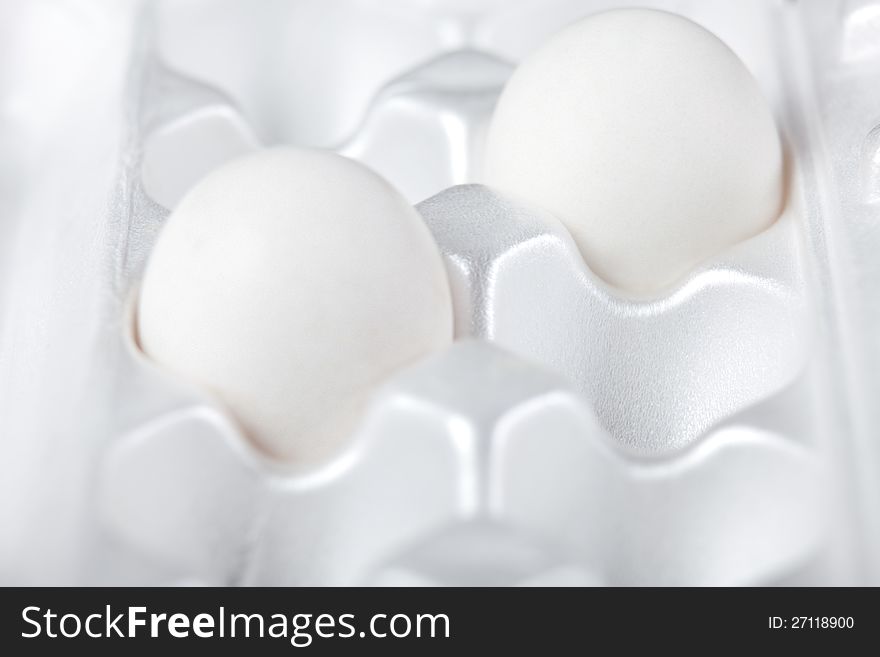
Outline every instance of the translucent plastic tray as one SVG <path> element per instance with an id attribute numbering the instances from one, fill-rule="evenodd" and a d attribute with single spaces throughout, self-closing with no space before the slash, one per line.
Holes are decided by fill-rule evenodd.
<path id="1" fill-rule="evenodd" d="M 481 142 L 494 102 L 516 62 L 555 31 L 578 18 L 623 2 L 449 1 L 152 2 L 7 0 L 0 7 L 0 575 L 2 583 L 423 584 L 876 584 L 880 571 L 880 413 L 875 402 L 880 366 L 880 304 L 873 293 L 880 280 L 880 90 L 880 2 L 649 2 L 694 19 L 728 42 L 754 74 L 777 115 L 789 162 L 786 212 L 770 229 L 702 264 L 674 289 L 650 301 L 624 298 L 592 274 L 558 220 L 480 184 Z M 344 453 L 328 463 L 300 469 L 273 463 L 255 450 L 218 403 L 148 363 L 131 340 L 131 304 L 143 266 L 169 208 L 206 172 L 236 155 L 279 143 L 331 148 L 369 164 L 396 184 L 420 210 L 446 259 L 455 304 L 456 345 L 388 381 Z"/>

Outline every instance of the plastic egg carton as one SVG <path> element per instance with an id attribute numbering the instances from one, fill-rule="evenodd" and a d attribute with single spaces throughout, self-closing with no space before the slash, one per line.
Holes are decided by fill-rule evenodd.
<path id="1" fill-rule="evenodd" d="M 0 6 L 0 451 L 0 581 L 9 584 L 71 584 L 434 585 L 861 584 L 880 579 L 880 411 L 872 399 L 880 388 L 880 303 L 874 299 L 880 242 L 880 94 L 870 82 L 880 71 L 880 2 L 642 2 L 690 17 L 728 42 L 755 75 L 776 113 L 788 156 L 787 210 L 771 228 L 703 263 L 667 294 L 649 299 L 626 298 L 595 277 L 557 219 L 479 184 L 482 136 L 501 88 L 518 60 L 562 25 L 620 3 L 585 0 L 494 2 L 426 1 L 174 2 L 9 0 Z M 204 172 L 239 154 L 278 142 L 334 149 L 373 166 L 416 203 L 445 257 L 454 299 L 456 345 L 396 375 L 377 393 L 359 430 L 335 459 L 307 467 L 281 466 L 258 452 L 215 401 L 146 361 L 132 338 L 132 305 L 141 271 L 169 209 Z"/>

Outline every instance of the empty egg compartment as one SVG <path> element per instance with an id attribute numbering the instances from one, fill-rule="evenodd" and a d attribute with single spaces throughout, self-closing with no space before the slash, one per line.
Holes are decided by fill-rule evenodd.
<path id="1" fill-rule="evenodd" d="M 219 3 L 200 0 L 170 1 L 147 5 L 156 27 L 154 45 L 160 58 L 171 68 L 223 91 L 242 109 L 264 143 L 273 144 L 280 142 L 315 147 L 328 147 L 348 137 L 362 120 L 372 99 L 386 83 L 443 53 L 451 37 L 444 30 L 442 5 L 432 12 L 430 7 L 403 2 L 378 2 L 371 0 L 345 0 L 328 5 L 320 0 L 305 0 L 295 3 L 274 0 L 254 6 L 228 0 Z"/>
<path id="2" fill-rule="evenodd" d="M 663 459 L 643 459 L 620 447 L 602 429 L 581 396 L 554 375 L 481 341 L 464 341 L 394 377 L 374 399 L 359 431 L 336 457 L 311 467 L 282 467 L 258 453 L 218 408 L 193 393 L 177 392 L 180 406 L 154 416 L 112 442 L 99 476 L 101 517 L 120 549 L 117 558 L 134 581 L 161 573 L 171 581 L 253 585 L 422 584 L 748 584 L 772 582 L 814 558 L 824 544 L 827 473 L 811 450 L 745 421 L 724 428 L 694 449 Z M 160 377 L 120 395 L 167 398 L 174 387 Z M 131 349 L 127 381 L 148 380 L 158 374 Z"/>
<path id="3" fill-rule="evenodd" d="M 388 179 L 413 203 L 454 184 L 476 180 L 481 163 L 482 145 L 490 114 L 512 66 L 485 54 L 472 51 L 459 51 L 442 55 L 391 81 L 378 91 L 360 125 L 347 137 L 329 148 L 364 163 Z M 147 193 L 164 207 L 174 207 L 185 192 L 207 172 L 227 161 L 268 144 L 288 143 L 300 146 L 301 142 L 262 141 L 233 99 L 203 81 L 187 77 L 155 60 L 145 86 L 145 103 L 153 103 L 144 148 L 143 181 Z"/>
<path id="4" fill-rule="evenodd" d="M 445 7 L 352 0 L 329 6 L 321 2 L 265 3 L 256 8 L 239 3 L 167 2 L 145 7 L 149 19 L 150 47 L 159 75 L 150 92 L 162 108 L 145 143 L 144 182 L 148 193 L 161 204 L 171 208 L 189 186 L 214 166 L 252 148 L 282 144 L 331 149 L 370 165 L 415 203 L 451 185 L 475 180 L 485 128 L 501 89 L 513 66 L 490 52 L 468 48 L 466 38 L 469 10 L 458 11 Z"/>
<path id="5" fill-rule="evenodd" d="M 556 455 L 552 487 L 535 490 L 519 501 L 543 530 L 579 547 L 577 554 L 599 567 L 604 581 L 627 584 L 816 581 L 835 575 L 826 544 L 830 507 L 837 494 L 821 455 L 823 437 L 803 411 L 815 407 L 817 369 L 811 361 L 817 334 L 802 242 L 804 200 L 800 182 L 792 184 L 785 212 L 769 229 L 705 262 L 663 296 L 637 300 L 609 287 L 591 272 L 564 227 L 550 214 L 481 185 L 456 186 L 418 205 L 444 254 L 454 294 L 457 337 L 486 339 L 562 375 L 594 413 L 600 435 L 626 453 L 623 484 L 604 483 L 602 491 L 590 492 L 591 469 L 576 458 L 578 442 L 552 449 L 549 432 L 541 449 Z M 797 538 L 791 545 L 769 525 L 757 532 L 754 511 L 740 516 L 748 485 L 765 479 L 792 483 L 761 494 L 764 501 L 785 508 Z M 602 521 L 582 528 L 563 500 L 595 503 Z M 644 527 L 656 523 L 657 535 L 619 538 L 612 523 Z M 788 495 L 808 479 L 818 496 Z M 767 570 L 757 565 L 788 549 L 793 551 Z M 658 549 L 656 562 L 648 558 L 643 546 L 663 544 L 671 550 Z M 706 534 L 688 523 L 703 512 L 715 518 L 699 521 Z M 555 458 L 536 451 L 529 456 L 530 465 Z M 720 473 L 743 480 L 728 489 Z M 712 511 L 691 506 L 712 498 Z M 655 486 L 641 499 L 644 481 L 652 481 Z M 577 463 L 566 476 L 564 463 L 570 457 Z M 611 502 L 612 489 L 627 499 Z M 738 569 L 738 559 L 755 567 Z"/>
<path id="6" fill-rule="evenodd" d="M 768 397 L 790 384 L 805 368 L 814 332 L 799 253 L 796 198 L 785 213 L 771 228 L 705 263 L 667 294 L 647 300 L 632 299 L 606 285 L 591 272 L 564 227 L 548 213 L 510 199 L 486 187 L 475 185 L 451 188 L 417 206 L 444 252 L 456 297 L 456 335 L 488 339 L 563 374 L 591 403 L 604 426 L 619 442 L 642 454 L 665 454 L 687 446 L 726 417 Z"/>

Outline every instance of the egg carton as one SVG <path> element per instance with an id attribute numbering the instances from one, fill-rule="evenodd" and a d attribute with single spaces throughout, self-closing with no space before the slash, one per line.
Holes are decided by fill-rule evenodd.
<path id="1" fill-rule="evenodd" d="M 557 29 L 583 16 L 624 3 L 595 1 L 265 2 L 10 1 L 0 7 L 0 97 L 2 104 L 0 183 L 0 287 L 0 580 L 10 583 L 313 585 L 553 585 L 860 584 L 880 579 L 880 417 L 872 398 L 878 387 L 880 306 L 873 298 L 880 176 L 880 100 L 867 82 L 880 68 L 880 2 L 642 2 L 688 16 L 719 35 L 747 63 L 774 109 L 787 150 L 787 210 L 770 229 L 705 261 L 670 291 L 649 299 L 626 298 L 592 274 L 564 227 L 551 215 L 480 184 L 481 141 L 495 101 L 515 63 Z M 142 356 L 132 336 L 132 310 L 142 269 L 169 209 L 206 171 L 231 158 L 277 142 L 333 149 L 373 166 L 417 204 L 445 259 L 453 294 L 456 344 L 388 380 L 342 453 L 309 467 L 277 464 L 253 447 L 223 408 L 203 392 L 172 378 Z"/>

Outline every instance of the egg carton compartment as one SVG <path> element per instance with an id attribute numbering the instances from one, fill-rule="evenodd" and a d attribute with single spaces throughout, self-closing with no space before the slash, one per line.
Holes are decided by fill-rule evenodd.
<path id="1" fill-rule="evenodd" d="M 770 229 L 703 264 L 671 292 L 648 301 L 629 298 L 610 288 L 591 272 L 565 229 L 550 214 L 523 205 L 485 187 L 476 185 L 452 188 L 418 205 L 446 257 L 456 303 L 457 335 L 489 339 L 564 374 L 589 400 L 605 428 L 620 442 L 642 453 L 663 454 L 685 447 L 719 421 L 783 388 L 804 370 L 812 337 L 794 223 L 795 203 Z"/>
<path id="2" fill-rule="evenodd" d="M 441 55 L 394 79 L 378 91 L 357 129 L 333 146 L 333 150 L 364 163 L 392 181 L 414 203 L 446 187 L 475 179 L 479 170 L 486 127 L 497 97 L 512 68 L 505 62 L 476 51 L 459 51 Z M 263 143 L 298 143 L 261 140 L 236 103 L 224 93 L 202 81 L 186 77 L 157 61 L 149 70 L 145 90 L 144 107 L 150 108 L 145 119 L 148 125 L 142 173 L 145 191 L 164 207 L 174 207 L 186 191 L 207 172 L 226 161 L 261 147 Z"/>
<path id="3" fill-rule="evenodd" d="M 413 582 L 437 584 L 463 582 L 476 573 L 505 585 L 553 577 L 558 568 L 574 576 L 573 584 L 764 584 L 795 564 L 814 559 L 823 546 L 822 510 L 826 502 L 826 475 L 820 461 L 807 448 L 745 421 L 719 430 L 696 449 L 672 458 L 645 460 L 623 449 L 604 432 L 583 400 L 556 377 L 484 343 L 465 341 L 396 377 L 375 399 L 360 430 L 336 458 L 313 468 L 284 469 L 261 456 L 221 413 L 207 404 L 188 404 L 151 420 L 113 442 L 102 467 L 100 500 L 109 526 L 147 558 L 163 562 L 178 578 L 216 584 L 281 585 L 330 585 Z M 484 545 L 480 550 L 441 551 L 444 542 Z M 130 366 L 150 369 L 135 357 Z M 137 382 L 144 372 L 123 379 Z"/>
<path id="4" fill-rule="evenodd" d="M 495 101 L 513 66 L 486 51 L 466 48 L 464 32 L 473 8 L 357 0 L 332 4 L 317 2 L 271 2 L 255 7 L 238 2 L 170 2 L 157 4 L 155 15 L 155 57 L 172 74 L 192 81 L 193 96 L 204 95 L 201 85 L 223 99 L 208 113 L 193 107 L 166 121 L 161 136 L 152 136 L 144 166 L 147 190 L 161 203 L 172 207 L 186 188 L 214 165 L 250 146 L 285 144 L 330 148 L 364 162 L 388 178 L 412 201 L 419 201 L 448 186 L 472 180 L 479 165 L 479 146 Z"/>
<path id="5" fill-rule="evenodd" d="M 18 25 L 14 60 L 0 58 L 3 101 L 0 207 L 7 211 L 0 256 L 0 435 L 5 453 L 0 465 L 0 579 L 8 583 L 411 584 L 696 584 L 863 583 L 876 569 L 878 453 L 874 404 L 872 265 L 875 104 L 867 92 L 872 66 L 869 11 L 876 3 L 650 2 L 695 20 L 720 36 L 746 62 L 776 112 L 791 157 L 787 211 L 770 229 L 704 263 L 671 292 L 651 301 L 626 298 L 593 275 L 556 218 L 479 184 L 480 144 L 497 95 L 516 62 L 559 27 L 619 2 L 354 2 L 328 3 L 72 2 L 62 7 L 42 0 L 4 5 L 0 27 Z M 454 296 L 457 337 L 469 339 L 389 380 L 345 449 L 329 462 L 303 470 L 278 466 L 258 452 L 216 402 L 147 363 L 129 340 L 130 300 L 167 211 L 206 171 L 238 155 L 275 143 L 331 147 L 373 166 L 418 204 L 447 261 Z M 803 42 L 831 24 L 835 35 L 809 56 Z M 66 79 L 68 85 L 30 84 L 7 70 Z M 848 90 L 839 107 L 831 90 Z M 53 42 L 52 59 L 37 54 Z"/>

